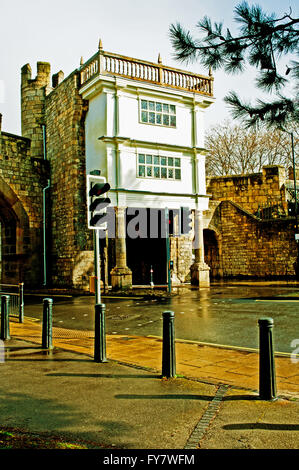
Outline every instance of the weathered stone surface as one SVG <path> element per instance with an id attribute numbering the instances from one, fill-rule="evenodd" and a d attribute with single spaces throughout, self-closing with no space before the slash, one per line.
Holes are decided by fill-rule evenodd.
<path id="1" fill-rule="evenodd" d="M 214 276 L 227 277 L 255 277 L 266 278 L 295 276 L 295 266 L 297 259 L 297 248 L 295 240 L 295 219 L 287 216 L 287 196 L 285 186 L 286 181 L 285 168 L 278 166 L 265 166 L 262 173 L 240 176 L 212 177 L 207 180 L 207 192 L 212 195 L 211 203 L 219 201 L 216 209 L 206 217 L 205 243 L 206 249 L 206 261 L 211 267 L 211 271 Z M 269 205 L 273 206 L 270 219 L 259 217 L 261 211 Z"/>
<path id="2" fill-rule="evenodd" d="M 46 96 L 45 103 L 45 118 L 47 141 L 47 157 L 50 163 L 51 171 L 52 255 L 53 259 L 52 268 L 52 281 L 54 285 L 63 285 L 85 289 L 89 289 L 89 278 L 93 273 L 92 264 L 93 254 L 92 235 L 87 228 L 86 209 L 86 185 L 85 158 L 84 119 L 87 108 L 87 104 L 82 99 L 78 92 L 78 77 L 75 71 Z"/>
<path id="3" fill-rule="evenodd" d="M 27 286 L 36 285 L 41 281 L 43 267 L 41 257 L 42 249 L 42 191 L 47 181 L 47 166 L 43 160 L 37 160 L 31 157 L 30 140 L 4 132 L 0 130 L 0 198 L 2 230 L 2 247 L 1 282 L 12 284 L 23 282 L 25 278 Z"/>

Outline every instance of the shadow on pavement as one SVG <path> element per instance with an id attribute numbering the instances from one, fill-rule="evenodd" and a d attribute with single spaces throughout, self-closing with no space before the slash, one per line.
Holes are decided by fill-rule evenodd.
<path id="1" fill-rule="evenodd" d="M 41 433 L 45 435 L 50 434 L 54 432 L 67 437 L 74 437 L 81 440 L 88 441 L 92 440 L 102 446 L 107 445 L 111 436 L 118 436 L 131 431 L 131 426 L 124 422 L 108 420 L 94 420 L 93 426 L 99 430 L 96 432 L 86 432 L 80 429 L 80 425 L 87 416 L 76 407 L 65 403 L 61 404 L 58 400 L 49 398 L 36 397 L 30 394 L 18 393 L 10 393 L 0 388 L 1 414 L 1 420 L 8 426 L 13 426 L 26 431 L 33 429 L 36 434 Z M 94 436 L 101 430 L 99 437 Z M 76 429 L 75 432 L 69 429 Z"/>
<path id="2" fill-rule="evenodd" d="M 121 379 L 126 378 L 130 379 L 135 378 L 146 378 L 150 379 L 155 378 L 160 379 L 162 375 L 150 375 L 146 374 L 144 375 L 138 374 L 140 375 L 135 375 L 109 374 L 87 374 L 65 373 L 49 373 L 44 375 L 47 375 L 45 376 L 66 377 L 71 377 L 92 378 L 113 378 L 111 379 L 117 378 Z"/>
<path id="3" fill-rule="evenodd" d="M 227 396 L 223 397 L 223 401 L 227 401 L 242 400 L 259 400 L 259 396 L 257 395 L 234 395 L 232 396 Z"/>
<path id="4" fill-rule="evenodd" d="M 222 426 L 223 429 L 230 430 L 235 430 L 256 429 L 274 430 L 281 431 L 299 431 L 299 425 L 293 424 L 281 424 L 259 423 L 243 423 L 241 424 L 234 424 L 226 425 Z"/>
<path id="5" fill-rule="evenodd" d="M 212 401 L 214 397 L 215 396 L 197 395 L 192 395 L 184 394 L 178 395 L 178 394 L 156 395 L 132 395 L 122 394 L 120 395 L 115 395 L 114 398 L 121 399 L 173 399 L 178 400 L 176 399 L 193 400 L 197 400 Z"/>
<path id="6" fill-rule="evenodd" d="M 174 395 L 176 394 L 168 395 L 129 395 L 123 394 L 125 395 L 116 395 L 115 398 L 122 399 L 188 399 L 197 400 L 212 401 L 214 398 L 214 396 L 198 395 Z M 255 401 L 259 400 L 259 396 L 255 395 L 236 395 L 234 396 L 222 397 L 222 401 L 230 401 L 237 400 L 241 401 L 246 400 L 255 400 Z"/>

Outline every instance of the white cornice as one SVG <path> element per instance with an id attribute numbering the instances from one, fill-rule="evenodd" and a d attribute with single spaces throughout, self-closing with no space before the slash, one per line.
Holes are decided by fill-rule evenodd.
<path id="1" fill-rule="evenodd" d="M 171 99 L 184 102 L 190 105 L 194 104 L 205 108 L 211 105 L 215 101 L 215 97 L 209 97 L 201 95 L 197 93 L 173 89 L 164 85 L 152 84 L 140 81 L 136 83 L 136 80 L 131 80 L 127 78 L 111 76 L 104 74 L 106 75 L 97 75 L 94 79 L 90 80 L 87 84 L 82 86 L 79 92 L 82 95 L 83 99 L 92 99 L 97 94 L 103 92 L 105 88 L 111 92 L 116 92 L 116 90 L 123 92 L 136 94 L 138 97 L 142 94 L 153 96 L 163 97 L 167 99 Z"/>
<path id="2" fill-rule="evenodd" d="M 135 146 L 144 147 L 153 147 L 158 148 L 156 147 L 172 150 L 177 150 L 195 153 L 199 153 L 205 155 L 209 153 L 208 149 L 201 147 L 191 147 L 164 143 L 158 142 L 148 141 L 144 141 L 128 138 L 130 137 L 114 136 L 102 136 L 97 139 L 105 143 L 112 144 L 118 144 L 132 146 L 137 147 Z"/>

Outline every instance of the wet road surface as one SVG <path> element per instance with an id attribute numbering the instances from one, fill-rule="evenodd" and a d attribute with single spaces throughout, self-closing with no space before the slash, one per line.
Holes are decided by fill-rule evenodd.
<path id="1" fill-rule="evenodd" d="M 175 333 L 177 339 L 182 339 L 222 345 L 252 348 L 258 348 L 258 319 L 262 317 L 271 317 L 274 321 L 274 330 L 273 334 L 275 351 L 293 353 L 292 341 L 299 338 L 299 288 L 264 286 L 219 286 L 215 285 L 208 289 L 181 289 L 179 294 L 169 299 L 147 300 L 125 298 L 117 299 L 102 297 L 102 302 L 106 304 L 106 334 L 149 335 L 162 336 L 162 311 L 171 310 L 175 312 Z M 94 330 L 94 305 L 95 301 L 93 296 L 87 296 L 63 298 L 53 296 L 53 326 L 82 330 Z M 29 298 L 27 302 L 25 296 L 25 316 L 42 319 L 42 298 Z"/>

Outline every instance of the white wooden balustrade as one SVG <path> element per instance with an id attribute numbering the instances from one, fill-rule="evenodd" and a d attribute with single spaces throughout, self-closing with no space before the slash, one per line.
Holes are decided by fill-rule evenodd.
<path id="1" fill-rule="evenodd" d="M 213 79 L 212 75 L 206 76 L 194 74 L 173 68 L 164 66 L 160 63 L 156 64 L 149 62 L 118 55 L 101 50 L 91 58 L 91 59 L 81 66 L 80 70 L 81 86 L 99 74 L 116 75 L 125 77 L 136 80 L 140 80 L 193 92 L 204 94 L 209 96 L 213 96 Z"/>

